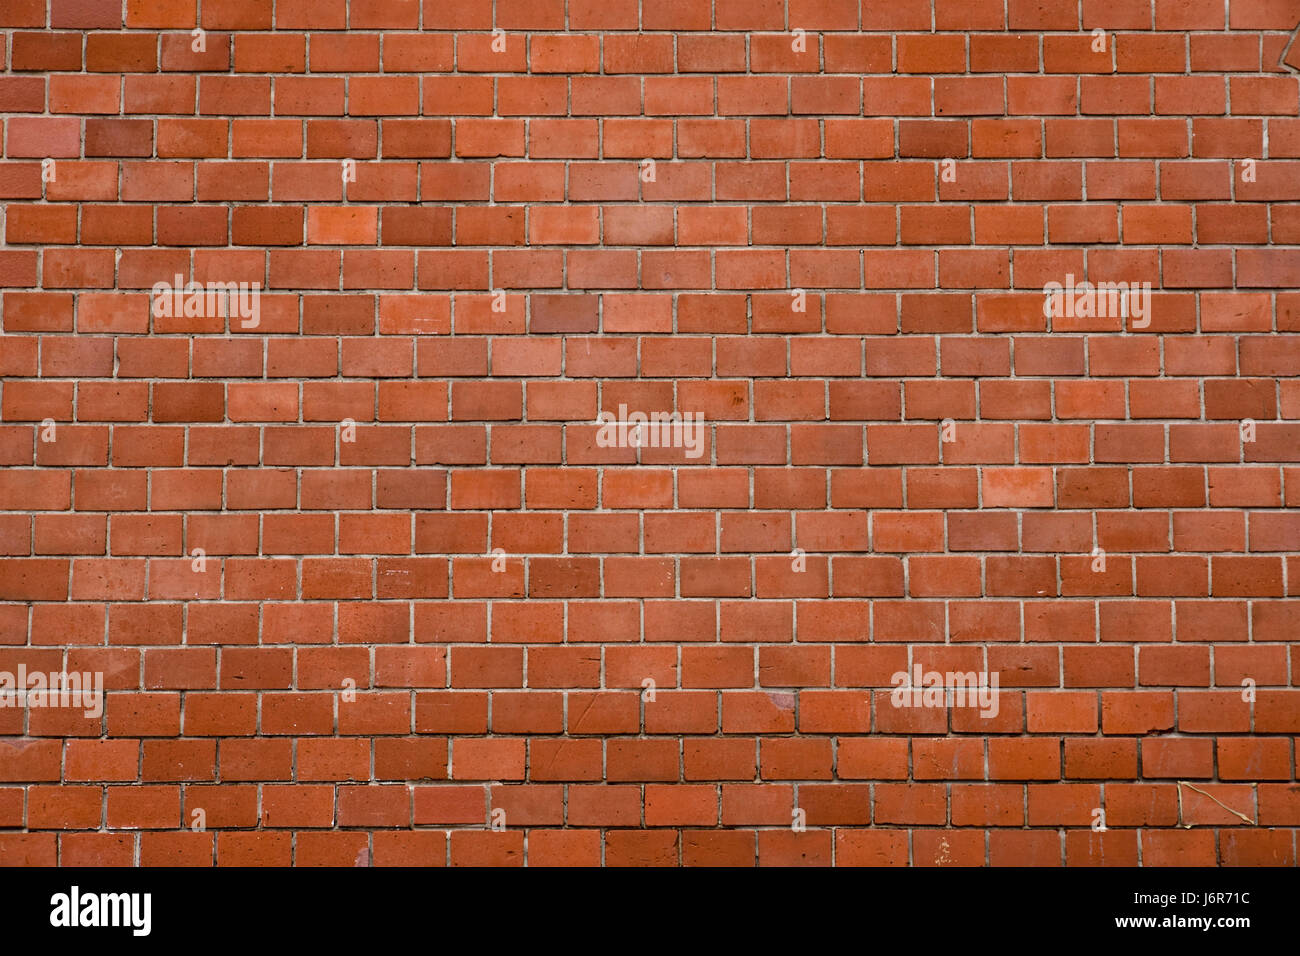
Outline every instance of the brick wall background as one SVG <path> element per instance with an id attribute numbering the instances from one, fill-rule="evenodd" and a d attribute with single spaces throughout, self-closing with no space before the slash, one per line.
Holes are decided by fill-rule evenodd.
<path id="1" fill-rule="evenodd" d="M 1297 614 L 1300 471 L 1300 81 L 1295 0 L 247 0 L 2 0 L 4 225 L 0 416 L 0 671 L 101 671 L 109 694 L 100 718 L 70 708 L 0 707 L 0 864 L 1294 864 L 1300 815 Z M 998 678 L 998 709 L 893 707 L 892 676 L 915 667 Z M 605 447 L 595 422 L 617 409 L 703 414 L 705 448 Z M 259 283 L 257 325 L 207 309 L 157 315 L 154 284 Z M 1085 280 L 1152 284 L 1146 318 L 1077 315 L 1043 288 Z"/>

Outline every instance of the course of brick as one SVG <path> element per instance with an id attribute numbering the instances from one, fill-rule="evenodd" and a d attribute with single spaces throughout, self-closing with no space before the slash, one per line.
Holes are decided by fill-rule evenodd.
<path id="1" fill-rule="evenodd" d="M 0 671 L 102 673 L 103 714 L 70 707 L 0 706 L 0 865 L 756 864 L 1295 865 L 1300 802 L 1294 763 L 1300 731 L 1300 377 L 1300 0 L 846 0 L 0 0 L 3 238 L 0 254 Z M 995 705 L 895 706 L 896 674 L 995 678 Z M 621 412 L 698 414 L 700 447 L 600 424 Z"/>

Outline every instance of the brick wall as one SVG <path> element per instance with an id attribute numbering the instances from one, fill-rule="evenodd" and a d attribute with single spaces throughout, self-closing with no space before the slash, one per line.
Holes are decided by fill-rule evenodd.
<path id="1" fill-rule="evenodd" d="M 1300 588 L 1300 239 L 1299 0 L 684 0 L 4 0 L 0 402 L 0 671 L 102 675 L 104 705 L 0 707 L 0 864 L 1295 864 L 1300 805 L 1294 766 L 1300 711 L 1296 595 Z M 910 694 L 915 679 L 986 687 Z"/>

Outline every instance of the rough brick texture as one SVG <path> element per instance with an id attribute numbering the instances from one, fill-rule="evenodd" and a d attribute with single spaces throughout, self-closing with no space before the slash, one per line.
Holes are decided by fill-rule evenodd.
<path id="1" fill-rule="evenodd" d="M 0 864 L 1012 864 L 1295 864 L 1300 812 L 1294 753 L 1300 733 L 1300 516 L 1300 49 L 1297 0 L 835 0 L 5 0 L 0 5 L 3 336 L 0 340 L 0 670 L 102 672 L 108 694 L 102 717 L 67 708 L 0 707 Z M 895 707 L 894 675 L 916 669 L 998 679 L 996 716 L 972 705 Z M 700 413 L 703 447 L 602 442 L 597 413 Z M 248 283 L 256 320 L 154 286 Z M 1084 282 L 1150 283 L 1150 295 L 1089 291 Z"/>

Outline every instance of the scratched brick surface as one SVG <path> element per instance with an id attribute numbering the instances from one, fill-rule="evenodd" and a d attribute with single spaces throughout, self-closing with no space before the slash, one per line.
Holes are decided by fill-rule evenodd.
<path id="1" fill-rule="evenodd" d="M 0 672 L 102 674 L 102 708 L 0 706 L 0 865 L 1295 865 L 1300 799 L 1294 766 L 1300 730 L 1300 42 L 1297 0 L 255 0 L 0 0 L 3 244 L 0 250 Z M 993 702 L 909 700 L 895 675 L 977 676 Z M 698 415 L 662 443 L 600 415 Z"/>

